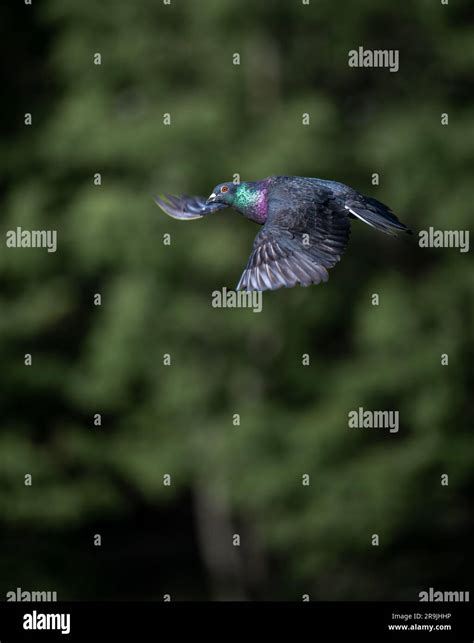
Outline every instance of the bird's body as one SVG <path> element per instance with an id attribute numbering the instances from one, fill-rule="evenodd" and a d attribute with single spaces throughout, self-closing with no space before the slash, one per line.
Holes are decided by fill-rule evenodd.
<path id="1" fill-rule="evenodd" d="M 230 206 L 243 216 L 263 226 L 256 237 L 251 255 L 237 287 L 246 290 L 272 290 L 282 287 L 291 287 L 297 284 L 306 286 L 328 280 L 327 269 L 333 267 L 339 260 L 347 245 L 350 232 L 350 219 L 358 218 L 378 230 L 392 235 L 399 231 L 412 232 L 400 222 L 387 206 L 372 198 L 364 196 L 348 186 L 334 181 L 294 176 L 273 176 L 262 180 L 237 184 L 225 183 L 217 185 L 207 202 L 203 197 L 176 197 L 156 198 L 156 202 L 168 215 L 181 219 L 198 218 Z"/>

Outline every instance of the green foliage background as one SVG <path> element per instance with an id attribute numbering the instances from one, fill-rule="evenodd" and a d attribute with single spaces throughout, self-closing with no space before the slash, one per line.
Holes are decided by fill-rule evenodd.
<path id="1" fill-rule="evenodd" d="M 339 179 L 387 203 L 411 228 L 467 229 L 471 228 L 474 122 L 469 85 L 474 69 L 474 31 L 468 2 L 313 1 L 305 7 L 300 0 L 172 0 L 170 7 L 157 0 L 49 0 L 0 9 L 4 50 L 1 153 L 2 233 L 13 228 L 58 230 L 58 251 L 7 249 L 0 251 L 0 332 L 2 429 L 0 433 L 0 597 L 13 588 L 56 590 L 63 599 L 161 598 L 167 591 L 176 599 L 240 598 L 293 599 L 416 599 L 423 588 L 467 589 L 472 523 L 468 499 L 473 489 L 473 274 L 471 253 L 418 247 L 417 235 L 393 240 L 355 222 L 348 252 L 325 286 L 264 293 L 263 312 L 211 308 L 211 291 L 236 285 L 258 228 L 230 212 L 187 224 L 168 219 L 152 202 L 154 192 L 209 194 L 214 185 L 239 173 L 244 181 L 281 173 Z M 400 410 L 400 433 L 348 429 L 347 412 L 359 408 Z M 358 47 L 400 49 L 400 71 L 348 67 L 348 51 Z M 241 533 L 241 550 L 232 547 L 231 534 Z M 23 125 L 24 112 L 32 112 L 33 126 Z M 33 367 L 24 367 L 24 353 L 33 354 Z M 93 427 L 93 414 L 102 413 L 102 427 Z M 95 533 L 102 533 L 102 548 L 92 546 Z M 371 186 L 372 172 L 380 173 L 380 186 Z M 163 486 L 163 474 L 172 474 L 172 487 Z M 240 52 L 241 66 L 232 65 L 232 53 Z M 103 174 L 100 188 L 92 183 L 95 172 Z M 93 306 L 94 293 L 102 293 L 102 306 Z M 172 366 L 163 366 L 163 354 L 172 354 Z M 380 306 L 371 306 L 372 292 L 380 295 Z M 33 476 L 33 487 L 23 485 L 26 472 Z M 92 64 L 95 52 L 101 52 L 102 66 Z M 380 547 L 370 545 L 373 533 L 380 535 Z M 449 354 L 449 366 L 441 367 L 441 353 Z M 163 234 L 171 233 L 172 246 L 163 245 Z M 449 473 L 449 487 L 440 486 L 443 473 Z M 232 426 L 234 413 L 241 415 L 241 427 Z M 301 125 L 304 112 L 310 113 L 310 126 Z M 449 113 L 449 126 L 440 125 L 443 112 Z M 304 353 L 310 354 L 310 367 L 301 366 Z M 168 111 L 172 126 L 162 125 Z M 311 486 L 300 483 L 307 472 Z"/>

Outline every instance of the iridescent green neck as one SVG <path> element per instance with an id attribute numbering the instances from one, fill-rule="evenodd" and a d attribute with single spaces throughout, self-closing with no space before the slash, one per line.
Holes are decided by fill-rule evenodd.
<path id="1" fill-rule="evenodd" d="M 248 218 L 258 223 L 262 224 L 266 221 L 267 213 L 267 191 L 265 182 L 245 182 L 240 184 L 237 189 L 233 201 L 233 207 L 242 214 Z"/>

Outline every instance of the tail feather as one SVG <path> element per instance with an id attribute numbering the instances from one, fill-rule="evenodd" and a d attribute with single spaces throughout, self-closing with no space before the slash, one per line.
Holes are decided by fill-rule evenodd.
<path id="1" fill-rule="evenodd" d="M 346 203 L 345 208 L 350 212 L 349 216 L 356 217 L 372 227 L 387 234 L 396 235 L 397 232 L 405 232 L 409 234 L 413 234 L 412 230 L 402 223 L 387 206 L 373 198 L 360 196 L 357 200 L 351 201 Z"/>

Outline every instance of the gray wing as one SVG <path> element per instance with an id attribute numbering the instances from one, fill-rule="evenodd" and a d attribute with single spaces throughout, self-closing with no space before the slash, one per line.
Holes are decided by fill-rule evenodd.
<path id="1" fill-rule="evenodd" d="M 320 202 L 317 209 L 312 205 L 308 211 L 300 212 L 300 216 L 291 219 L 287 216 L 274 217 L 265 224 L 255 239 L 252 251 L 246 267 L 237 286 L 236 290 L 273 290 L 283 287 L 292 287 L 298 284 L 306 286 L 328 280 L 327 268 L 332 268 L 340 259 L 347 246 L 350 232 L 350 221 L 345 213 L 332 209 L 329 201 L 324 207 Z M 287 227 L 291 220 L 292 227 Z"/>
<path id="2" fill-rule="evenodd" d="M 158 206 L 167 214 L 175 219 L 188 220 L 197 219 L 227 207 L 227 205 L 222 203 L 214 203 L 206 204 L 206 197 L 196 196 L 190 196 L 184 195 L 176 196 L 164 194 L 163 197 L 155 196 L 154 199 Z"/>

